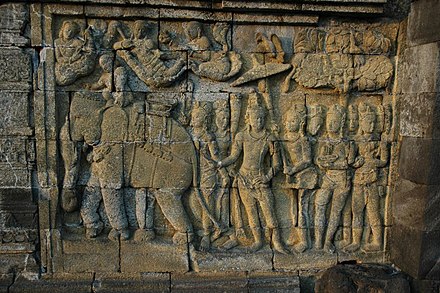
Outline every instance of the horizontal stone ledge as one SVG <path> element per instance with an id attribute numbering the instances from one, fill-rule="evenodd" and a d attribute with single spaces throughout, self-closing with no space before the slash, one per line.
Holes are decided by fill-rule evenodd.
<path id="1" fill-rule="evenodd" d="M 156 13 L 156 17 L 165 18 L 169 11 L 175 17 L 176 13 L 184 17 L 188 15 L 187 10 L 196 12 L 196 14 L 203 10 L 204 13 L 223 13 L 238 12 L 242 13 L 256 11 L 256 10 L 268 16 L 274 16 L 280 13 L 291 15 L 308 13 L 312 12 L 329 14 L 333 13 L 338 14 L 370 14 L 377 15 L 383 13 L 386 0 L 366 0 L 362 1 L 354 0 L 320 0 L 298 1 L 294 3 L 285 1 L 269 1 L 265 2 L 257 1 L 239 1 L 235 0 L 217 1 L 198 1 L 146 0 L 64 0 L 63 3 L 68 4 L 78 4 L 85 5 L 87 15 L 87 7 L 90 5 L 129 5 L 138 6 L 145 5 L 151 7 L 152 9 L 161 8 L 160 13 Z M 61 5 L 59 1 L 51 0 L 45 0 L 35 1 L 27 1 L 25 2 Z M 121 7 L 119 14 L 124 15 L 123 10 L 129 10 L 130 8 Z M 259 18 L 253 22 L 264 22 L 265 18 Z M 112 10 L 118 7 L 111 7 Z M 146 14 L 154 14 L 150 12 Z"/>

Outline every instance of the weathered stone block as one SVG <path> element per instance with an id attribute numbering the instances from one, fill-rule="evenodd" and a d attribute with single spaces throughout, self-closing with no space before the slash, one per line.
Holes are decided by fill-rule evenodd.
<path id="1" fill-rule="evenodd" d="M 176 274 L 171 274 L 171 292 L 206 292 L 221 291 L 228 292 L 226 291 L 241 292 L 248 292 L 248 286 L 247 288 L 248 281 L 245 273 L 240 273 L 198 273 Z"/>
<path id="2" fill-rule="evenodd" d="M 62 244 L 63 269 L 65 273 L 99 272 L 117 272 L 120 268 L 119 244 L 108 240 L 104 235 L 102 238 L 90 240 L 82 240 L 76 241 L 67 239 L 63 239 Z"/>
<path id="3" fill-rule="evenodd" d="M 439 43 L 430 43 L 418 46 L 407 48 L 404 53 L 401 73 L 403 77 L 407 77 L 409 80 L 403 80 L 401 88 L 403 94 L 420 93 L 434 93 L 438 91 L 438 78 L 440 74 L 440 54 Z"/>
<path id="4" fill-rule="evenodd" d="M 170 292 L 171 283 L 170 282 L 170 273 L 149 273 L 127 274 L 116 273 L 108 274 L 98 273 L 95 277 L 92 286 L 93 292 L 125 292 L 129 293 L 142 292 Z"/>
<path id="5" fill-rule="evenodd" d="M 408 17 L 408 40 L 411 45 L 415 46 L 432 42 L 440 41 L 440 21 L 438 17 L 436 12 L 440 10 L 440 1 L 436 0 L 433 1 L 423 0 L 421 1 L 417 1 L 412 4 L 411 12 Z"/>
<path id="6" fill-rule="evenodd" d="M 9 292 L 20 293 L 41 293 L 52 292 L 56 293 L 69 292 L 79 292 L 83 293 L 90 292 L 93 278 L 93 274 L 61 274 L 55 277 L 46 277 L 42 279 L 30 280 L 23 277 L 18 277 L 14 284 L 10 287 Z"/>
<path id="7" fill-rule="evenodd" d="M 266 271 L 272 269 L 272 258 L 273 252 L 267 247 L 253 253 L 245 253 L 245 251 L 238 249 L 236 252 L 234 249 L 223 253 L 219 252 L 206 253 L 190 249 L 190 255 L 193 269 L 198 272 L 217 272 L 226 271 L 224 272 L 233 271 Z"/>
<path id="8" fill-rule="evenodd" d="M 275 253 L 274 258 L 274 268 L 277 270 L 286 270 L 290 271 L 323 268 L 327 268 L 332 266 L 337 263 L 337 254 L 330 254 L 323 251 L 308 250 L 300 254 L 290 254 L 286 255 Z"/>
<path id="9" fill-rule="evenodd" d="M 276 272 L 270 273 L 263 273 L 253 272 L 248 275 L 248 286 L 250 292 L 277 292 L 296 293 L 300 293 L 300 281 L 297 273 L 280 273 Z"/>
<path id="10" fill-rule="evenodd" d="M 427 232 L 440 229 L 440 225 L 436 224 L 438 216 L 438 211 L 440 203 L 440 187 L 437 185 L 428 185 L 418 184 L 412 181 L 401 179 L 396 184 L 396 189 L 393 198 L 393 224 L 396 224 L 411 227 L 418 230 Z"/>
<path id="11" fill-rule="evenodd" d="M 401 141 L 400 157 L 398 167 L 399 165 L 399 175 L 403 178 L 417 183 L 429 185 L 435 185 L 440 183 L 440 174 L 438 171 L 440 167 L 440 163 L 438 159 L 440 155 L 440 145 L 438 139 L 427 139 L 421 138 L 403 137 Z M 414 158 L 417 158 L 417 164 L 414 164 Z"/>
<path id="12" fill-rule="evenodd" d="M 440 259 L 440 255 L 437 244 L 440 240 L 440 230 L 428 231 L 427 232 L 419 230 L 410 226 L 405 226 L 398 224 L 394 224 L 391 230 L 392 235 L 391 240 L 391 261 L 404 271 L 416 278 L 422 279 L 427 277 L 427 275 L 434 279 L 438 279 L 438 275 L 432 274 L 438 271 L 438 260 Z M 405 241 L 400 240 L 405 238 Z"/>
<path id="13" fill-rule="evenodd" d="M 422 93 L 418 94 L 405 94 L 400 96 L 401 100 L 400 133 L 403 136 L 417 137 L 434 138 L 439 138 L 440 134 L 440 111 L 438 110 L 440 101 L 440 93 Z"/>
<path id="14" fill-rule="evenodd" d="M 150 242 L 141 242 L 129 241 L 121 243 L 121 272 L 125 273 L 148 272 L 185 272 L 189 271 L 189 260 L 187 248 L 186 246 L 178 246 L 171 243 L 171 241 L 161 241 L 160 239 L 156 239 Z"/>

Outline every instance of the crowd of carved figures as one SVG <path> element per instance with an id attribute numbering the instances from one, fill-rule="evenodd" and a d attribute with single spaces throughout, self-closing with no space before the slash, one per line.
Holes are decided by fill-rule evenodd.
<path id="1" fill-rule="evenodd" d="M 55 42 L 55 73 L 57 85 L 61 88 L 82 83 L 72 90 L 70 110 L 59 134 L 64 170 L 60 204 L 67 213 L 79 208 L 86 237 L 93 239 L 107 231 L 110 240 L 155 241 L 155 207 L 159 209 L 174 230 L 173 242 L 177 244 L 194 242 L 199 251 L 228 250 L 241 245 L 244 237 L 250 238 L 245 249 L 251 252 L 260 250 L 268 239 L 272 248 L 279 253 L 303 252 L 309 249 L 335 251 L 337 230 L 344 227 L 337 247 L 347 252 L 382 250 L 384 230 L 382 198 L 386 196 L 392 122 L 392 107 L 376 99 L 350 100 L 350 92 L 377 92 L 387 87 L 393 74 L 393 66 L 387 54 L 391 51 L 391 41 L 381 33 L 373 30 L 356 31 L 345 28 L 318 29 L 311 28 L 298 31 L 294 38 L 294 51 L 291 62 L 286 61 L 282 41 L 275 35 L 268 37 L 261 33 L 257 33 L 255 47 L 266 55 L 263 61 L 251 55 L 252 68 L 243 73 L 243 55 L 230 49 L 230 24 L 220 23 L 205 26 L 195 21 L 181 24 L 187 41 L 178 44 L 172 31 L 161 31 L 155 39 L 151 24 L 140 20 L 130 24 L 122 22 L 97 20 L 86 29 L 77 22 L 69 20 L 63 22 Z M 229 91 L 226 98 L 204 101 L 161 93 L 162 89 L 180 86 L 188 71 L 198 78 L 226 84 Z M 277 109 L 272 96 L 305 89 L 313 97 L 313 90 L 322 88 L 332 91 L 332 101 L 308 103 L 290 98 L 287 109 Z M 276 212 L 277 196 L 273 188 L 276 183 L 289 193 L 291 213 L 282 216 L 291 220 L 289 237 L 283 237 L 279 217 Z M 198 232 L 182 199 L 192 191 L 201 217 Z M 125 198 L 129 189 L 134 190 L 136 227 L 131 227 Z M 279 93 L 268 91 L 265 80 L 281 74 Z M 149 89 L 144 92 L 131 88 L 134 78 Z M 81 173 L 88 173 L 84 189 L 79 188 Z M 252 85 L 240 90 L 243 83 Z M 105 229 L 105 221 L 111 229 Z"/>

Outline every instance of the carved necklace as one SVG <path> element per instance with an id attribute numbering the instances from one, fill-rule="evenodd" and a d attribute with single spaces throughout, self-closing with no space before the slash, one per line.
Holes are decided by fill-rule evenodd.
<path id="1" fill-rule="evenodd" d="M 255 135 L 252 135 L 252 130 L 250 130 L 248 131 L 251 138 L 255 140 L 259 140 L 263 138 L 266 134 L 266 130 L 264 128 L 261 132 L 261 134 L 259 133 L 254 133 L 257 135 L 253 136 Z"/>

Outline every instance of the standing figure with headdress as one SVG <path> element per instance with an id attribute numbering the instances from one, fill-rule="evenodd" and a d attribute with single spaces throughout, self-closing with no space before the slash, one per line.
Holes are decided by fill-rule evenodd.
<path id="1" fill-rule="evenodd" d="M 377 115 L 373 107 L 367 104 L 361 103 L 359 106 L 359 121 L 360 135 L 357 139 L 357 157 L 352 165 L 355 170 L 353 182 L 352 209 L 353 216 L 352 229 L 353 241 L 344 250 L 348 252 L 352 252 L 356 251 L 360 248 L 362 238 L 364 222 L 364 209 L 368 217 L 370 228 L 372 232 L 372 241 L 362 247 L 367 251 L 378 251 L 381 247 L 383 230 L 381 222 L 380 205 L 380 196 L 378 183 L 380 168 L 385 167 L 388 162 L 388 149 L 386 143 L 378 140 L 378 136 L 375 137 L 375 130 L 377 119 Z"/>
<path id="2" fill-rule="evenodd" d="M 283 158 L 284 171 L 283 172 L 286 176 L 286 185 L 292 190 L 291 207 L 293 227 L 297 226 L 299 239 L 296 242 L 292 232 L 288 242 L 289 245 L 294 245 L 294 249 L 298 252 L 304 252 L 308 247 L 309 208 L 309 191 L 315 188 L 318 180 L 318 176 L 317 171 L 313 165 L 311 143 L 305 133 L 306 119 L 307 113 L 306 106 L 302 104 L 295 104 L 287 111 L 285 119 L 285 134 Z"/>
<path id="3" fill-rule="evenodd" d="M 323 249 L 323 239 L 326 225 L 327 226 L 324 247 L 328 252 L 333 253 L 335 249 L 333 242 L 335 234 L 340 223 L 341 213 L 344 207 L 351 188 L 351 180 L 349 170 L 349 166 L 352 162 L 354 157 L 353 150 L 349 142 L 343 140 L 343 128 L 346 116 L 345 110 L 342 106 L 335 104 L 328 110 L 326 122 L 328 137 L 320 143 L 319 152 L 315 160 L 317 165 L 324 171 L 321 188 L 316 194 L 315 201 L 315 249 Z M 326 213 L 328 205 L 331 204 L 330 216 L 327 224 L 326 217 Z"/>
<path id="4" fill-rule="evenodd" d="M 238 180 L 238 189 L 247 214 L 249 223 L 253 236 L 254 240 L 253 244 L 249 247 L 249 251 L 256 251 L 262 248 L 263 244 L 263 238 L 257 204 L 260 206 L 263 215 L 268 229 L 270 229 L 272 245 L 274 250 L 280 253 L 287 254 L 288 252 L 284 247 L 281 241 L 280 232 L 274 209 L 274 196 L 271 190 L 270 185 L 271 180 L 279 170 L 281 166 L 281 161 L 279 147 L 275 138 L 266 128 L 265 123 L 266 112 L 261 103 L 261 98 L 256 92 L 252 92 L 249 97 L 248 107 L 245 116 L 247 129 L 237 133 L 235 137 L 230 156 L 217 163 L 220 168 L 228 166 L 232 164 L 242 157 L 242 163 L 237 174 Z"/>
<path id="5" fill-rule="evenodd" d="M 217 175 L 217 170 L 215 162 L 218 161 L 218 157 L 219 151 L 215 137 L 210 128 L 210 121 L 212 109 L 210 104 L 206 103 L 196 102 L 192 111 L 191 122 L 193 129 L 193 139 L 197 152 L 199 160 L 199 180 L 198 187 L 203 198 L 202 209 L 202 217 L 203 233 L 200 245 L 200 251 L 207 251 L 210 249 L 213 233 L 213 218 L 215 214 L 215 206 L 216 192 L 218 192 L 219 187 Z M 222 186 L 226 186 L 229 182 L 226 172 L 222 172 L 220 181 Z M 219 231 L 215 231 L 216 237 L 218 237 Z"/>

